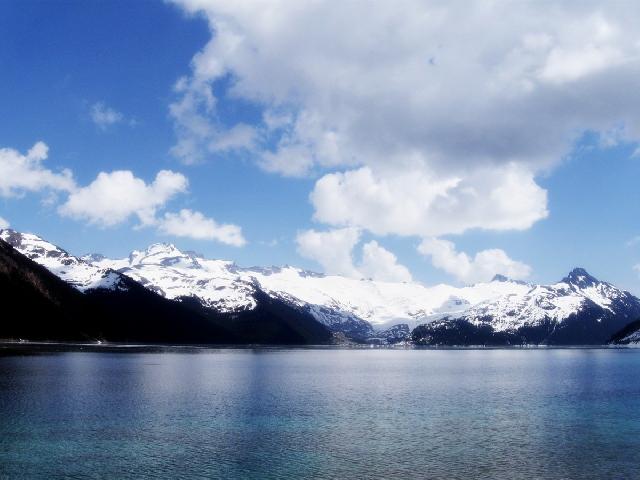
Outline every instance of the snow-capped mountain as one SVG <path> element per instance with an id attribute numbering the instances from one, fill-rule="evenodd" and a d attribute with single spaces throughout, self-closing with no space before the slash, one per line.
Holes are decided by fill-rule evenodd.
<path id="1" fill-rule="evenodd" d="M 516 281 L 497 275 L 493 281 L 459 288 L 443 284 L 429 287 L 416 283 L 393 283 L 318 274 L 291 267 L 241 268 L 230 262 L 205 259 L 194 254 L 182 252 L 172 245 L 156 244 L 143 251 L 135 251 L 127 259 L 93 262 L 96 266 L 113 268 L 170 298 L 194 296 L 206 305 L 225 312 L 253 308 L 256 288 L 310 313 L 319 321 L 333 330 L 342 332 L 353 338 L 394 342 L 408 338 L 411 331 L 419 324 L 437 325 L 455 321 L 464 321 L 475 327 L 488 327 L 495 333 L 521 337 L 524 330 L 537 330 L 538 334 L 528 337 L 545 342 L 545 332 L 550 329 L 557 336 L 579 317 L 583 321 L 595 322 L 595 326 L 579 336 L 585 343 L 596 337 L 605 341 L 618 329 L 640 316 L 640 301 L 632 295 L 604 282 L 599 281 L 582 269 L 575 269 L 565 278 L 553 285 L 534 285 Z"/>
<path id="2" fill-rule="evenodd" d="M 44 240 L 36 235 L 25 233 L 20 233 L 10 229 L 0 230 L 0 238 L 24 255 L 45 267 L 60 278 L 83 292 L 92 289 L 126 289 L 126 282 L 122 281 L 122 276 L 109 268 L 102 268 L 71 255 L 64 250 Z"/>
<path id="3" fill-rule="evenodd" d="M 608 283 L 599 281 L 580 268 L 576 268 L 565 278 L 553 285 L 534 285 L 526 292 L 507 295 L 494 301 L 480 303 L 472 307 L 459 318 L 463 318 L 476 325 L 489 321 L 495 331 L 513 330 L 525 325 L 537 325 L 545 321 L 562 322 L 578 311 L 591 307 L 599 307 L 606 314 L 615 314 L 618 310 L 622 311 L 637 305 L 637 299 L 627 292 L 622 291 Z"/>
<path id="4" fill-rule="evenodd" d="M 85 261 L 101 269 L 114 269 L 168 298 L 175 299 L 194 296 L 205 306 L 224 312 L 240 311 L 255 308 L 254 296 L 257 289 L 311 313 L 317 320 L 334 330 L 361 337 L 372 337 L 374 330 L 385 330 L 398 324 L 406 324 L 408 329 L 426 321 L 457 312 L 461 313 L 479 302 L 495 300 L 509 294 L 524 293 L 528 288 L 527 284 L 500 279 L 491 282 L 460 288 L 444 285 L 429 287 L 416 283 L 393 283 L 318 274 L 293 267 L 241 268 L 229 261 L 208 260 L 189 252 L 183 252 L 168 244 L 155 244 L 143 251 L 133 251 L 128 258 L 113 260 L 94 255 L 82 257 Z"/>
<path id="5" fill-rule="evenodd" d="M 73 256 L 36 236 L 7 230 L 0 232 L 0 287 L 3 311 L 19 313 L 5 316 L 0 324 L 0 339 L 79 341 L 191 344 L 316 344 L 335 343 L 333 333 L 307 313 L 294 308 L 280 300 L 271 298 L 256 288 L 253 297 L 255 307 L 235 312 L 220 312 L 190 298 L 181 298 L 181 302 L 165 298 L 131 278 L 104 266 L 100 267 Z M 94 255 L 90 260 L 98 262 L 104 259 Z"/>
<path id="6" fill-rule="evenodd" d="M 550 285 L 530 285 L 527 291 L 508 295 L 492 301 L 485 301 L 473 306 L 460 315 L 449 315 L 414 332 L 414 338 L 421 343 L 467 344 L 470 337 L 482 338 L 484 343 L 566 343 L 570 337 L 575 340 L 579 338 L 582 342 L 572 341 L 568 343 L 606 343 L 614 333 L 640 316 L 640 300 L 629 293 L 621 290 L 606 282 L 599 281 L 581 268 L 576 268 L 558 283 Z"/>
<path id="7" fill-rule="evenodd" d="M 237 267 L 231 262 L 216 260 L 207 260 L 191 252 L 183 252 L 169 244 L 155 244 L 142 251 L 133 251 L 128 258 L 113 260 L 97 254 L 83 256 L 81 260 L 101 270 L 113 270 L 126 275 L 152 290 L 169 299 L 178 299 L 188 297 L 195 297 L 205 306 L 220 312 L 235 312 L 255 308 L 256 304 L 254 296 L 256 289 L 250 279 L 240 277 L 236 272 Z"/>
<path id="8" fill-rule="evenodd" d="M 508 279 L 498 275 L 492 281 L 464 287 L 444 285 L 427 286 L 417 283 L 393 283 L 318 274 L 293 267 L 242 268 L 229 261 L 207 259 L 195 253 L 182 251 L 170 244 L 154 244 L 144 250 L 133 251 L 127 258 L 109 259 L 97 253 L 78 258 L 34 235 L 3 230 L 0 237 L 19 251 L 80 290 L 126 288 L 123 278 L 134 281 L 167 299 L 196 304 L 205 310 L 231 316 L 249 313 L 259 308 L 259 299 L 269 298 L 311 317 L 334 332 L 340 332 L 354 340 L 393 343 L 410 338 L 421 344 L 534 343 L 604 343 L 617 331 L 640 316 L 640 300 L 608 283 L 599 281 L 582 269 L 576 269 L 559 282 L 551 285 L 537 285 Z"/>

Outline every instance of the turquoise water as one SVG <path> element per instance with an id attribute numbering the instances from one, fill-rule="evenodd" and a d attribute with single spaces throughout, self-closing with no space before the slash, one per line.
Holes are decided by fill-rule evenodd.
<path id="1" fill-rule="evenodd" d="M 127 353 L 64 352 L 29 355 L 7 352 L 0 356 L 0 478 L 258 478 L 430 478 L 555 479 L 640 478 L 640 350 L 367 350 L 259 349 L 255 350 L 179 350 Z"/>

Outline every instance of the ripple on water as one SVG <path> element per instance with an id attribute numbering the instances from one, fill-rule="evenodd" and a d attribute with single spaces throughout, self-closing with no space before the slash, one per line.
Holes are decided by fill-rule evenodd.
<path id="1" fill-rule="evenodd" d="M 0 478 L 51 478 L 61 476 L 91 478 L 409 478 L 579 479 L 636 477 L 640 458 L 640 350 L 491 350 L 487 351 L 254 349 L 116 353 L 64 352 L 0 357 Z"/>

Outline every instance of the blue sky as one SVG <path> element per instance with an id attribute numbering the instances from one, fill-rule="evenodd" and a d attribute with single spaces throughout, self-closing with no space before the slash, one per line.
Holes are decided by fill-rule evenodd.
<path id="1" fill-rule="evenodd" d="M 635 99 L 624 97 L 639 81 L 633 53 L 639 44 L 623 13 L 591 7 L 564 7 L 557 24 L 543 18 L 533 23 L 529 4 L 509 10 L 513 26 L 491 38 L 469 43 L 467 36 L 481 35 L 486 12 L 454 6 L 445 14 L 458 21 L 459 31 L 436 24 L 414 25 L 411 1 L 396 13 L 390 4 L 379 12 L 365 12 L 361 28 L 354 29 L 335 18 L 358 14 L 358 1 L 347 12 L 319 6 L 309 12 L 278 6 L 229 5 L 184 0 L 175 4 L 159 2 L 0 2 L 0 144 L 0 172 L 5 172 L 4 191 L 0 179 L 0 217 L 17 230 L 35 232 L 79 255 L 92 250 L 116 257 L 158 241 L 169 241 L 212 257 L 236 260 L 241 265 L 292 264 L 315 270 L 393 280 L 469 283 L 499 272 L 543 283 L 558 280 L 574 266 L 583 266 L 597 276 L 640 294 L 638 222 L 640 159 L 634 156 L 638 140 Z M 48 146 L 48 156 L 33 154 L 29 170 L 2 170 L 2 163 L 26 154 L 38 141 Z M 160 170 L 171 171 L 168 186 L 152 190 L 151 184 Z M 113 171 L 129 171 L 138 182 L 121 186 Z M 68 168 L 74 184 L 64 186 L 45 172 L 56 175 Z M 138 209 L 112 211 L 109 205 L 141 203 Z M 105 206 L 93 208 L 92 201 L 100 185 Z M 94 184 L 101 171 L 107 176 L 104 184 Z M 49 180 L 28 181 L 33 173 Z M 130 199 L 134 185 L 142 191 Z M 575 29 L 560 20 L 576 21 Z"/>

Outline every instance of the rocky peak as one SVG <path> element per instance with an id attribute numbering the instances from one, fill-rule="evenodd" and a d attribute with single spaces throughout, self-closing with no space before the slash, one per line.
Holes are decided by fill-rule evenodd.
<path id="1" fill-rule="evenodd" d="M 0 238 L 6 242 L 13 247 L 16 248 L 21 244 L 23 236 L 22 234 L 14 230 L 10 229 L 2 229 L 0 232 Z"/>
<path id="2" fill-rule="evenodd" d="M 62 265 L 68 265 L 76 263 L 81 263 L 81 260 L 71 255 L 66 251 L 53 244 L 46 241 L 36 235 L 27 233 L 21 233 L 11 229 L 5 229 L 0 231 L 0 238 L 29 258 L 33 260 L 40 258 L 45 259 L 49 259 Z"/>
<path id="3" fill-rule="evenodd" d="M 491 281 L 494 282 L 508 282 L 512 280 L 501 274 L 496 274 Z"/>
<path id="4" fill-rule="evenodd" d="M 562 279 L 562 282 L 570 284 L 580 288 L 584 288 L 597 285 L 601 283 L 600 281 L 591 275 L 583 268 L 574 268 L 566 277 Z"/>

